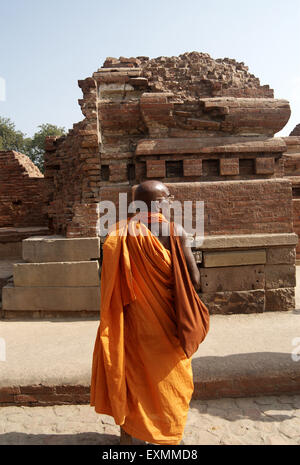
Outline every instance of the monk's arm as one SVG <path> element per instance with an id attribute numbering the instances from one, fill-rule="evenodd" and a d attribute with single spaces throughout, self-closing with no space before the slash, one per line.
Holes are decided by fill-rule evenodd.
<path id="1" fill-rule="evenodd" d="M 189 237 L 185 231 L 182 226 L 176 224 L 176 228 L 179 235 L 180 240 L 183 252 L 185 257 L 188 270 L 193 284 L 196 290 L 199 291 L 201 286 L 200 273 L 197 266 L 195 259 L 190 246 L 190 242 Z"/>

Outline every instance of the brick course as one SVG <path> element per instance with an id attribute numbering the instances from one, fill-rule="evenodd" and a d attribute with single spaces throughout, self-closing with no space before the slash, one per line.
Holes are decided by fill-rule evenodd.
<path id="1" fill-rule="evenodd" d="M 47 226 L 48 223 L 45 209 L 46 203 L 44 197 L 44 193 L 45 182 L 44 177 L 40 171 L 26 155 L 13 151 L 0 151 L 0 228 L 6 227 L 23 228 L 21 227 Z"/>

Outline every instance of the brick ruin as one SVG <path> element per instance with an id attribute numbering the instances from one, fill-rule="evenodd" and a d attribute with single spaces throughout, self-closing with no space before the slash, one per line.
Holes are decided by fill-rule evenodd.
<path id="1" fill-rule="evenodd" d="M 289 102 L 274 99 L 272 90 L 267 86 L 261 86 L 259 80 L 249 73 L 246 66 L 233 60 L 213 60 L 209 55 L 193 52 L 178 57 L 150 59 L 145 57 L 116 59 L 108 58 L 102 67 L 89 78 L 79 82 L 84 98 L 79 100 L 85 119 L 74 126 L 66 137 L 48 139 L 45 166 L 45 179 L 47 188 L 48 212 L 52 231 L 70 237 L 91 237 L 97 234 L 96 227 L 98 218 L 97 203 L 105 198 L 117 202 L 119 192 L 131 193 L 131 186 L 147 178 L 158 178 L 165 182 L 199 182 L 266 179 L 283 175 L 282 154 L 285 149 L 285 141 L 273 139 L 273 135 L 285 125 L 290 115 Z"/>
<path id="2" fill-rule="evenodd" d="M 296 125 L 296 126 L 290 134 L 290 136 L 295 136 L 300 137 L 300 124 Z"/>
<path id="3" fill-rule="evenodd" d="M 44 176 L 26 155 L 13 151 L 0 151 L 0 256 L 2 260 L 11 257 L 21 257 L 21 241 L 30 236 L 40 234 L 47 234 L 48 230 L 48 220 L 44 195 Z"/>
<path id="4" fill-rule="evenodd" d="M 17 227 L 16 228 L 47 225 L 47 215 L 44 207 L 43 189 L 44 191 L 44 176 L 34 164 L 26 155 L 13 151 L 0 151 L 0 228 L 9 227 Z"/>
<path id="5" fill-rule="evenodd" d="M 209 306 L 211 313 L 234 313 L 288 310 L 295 306 L 295 249 L 298 239 L 294 231 L 297 227 L 298 215 L 295 200 L 295 188 L 290 178 L 293 144 L 296 138 L 274 138 L 275 134 L 285 126 L 290 116 L 290 107 L 288 101 L 274 99 L 273 90 L 261 84 L 244 64 L 231 59 L 215 60 L 206 54 L 194 52 L 174 57 L 107 58 L 103 66 L 90 77 L 78 82 L 84 97 L 78 100 L 85 118 L 74 126 L 65 137 L 47 139 L 45 162 L 45 198 L 51 234 L 75 240 L 98 239 L 99 201 L 110 200 L 118 204 L 119 193 L 127 193 L 130 202 L 133 186 L 146 179 L 159 179 L 167 184 L 177 200 L 204 200 L 205 236 L 204 243 L 197 246 L 197 239 L 194 250 L 201 273 L 202 288 L 201 297 Z M 12 297 L 8 308 L 14 309 Z"/>
<path id="6" fill-rule="evenodd" d="M 292 185 L 293 209 L 293 229 L 296 234 L 300 237 L 300 125 L 297 125 L 291 133 L 289 137 L 283 138 L 286 144 L 286 151 L 283 157 L 284 167 L 284 174 L 285 178 L 290 180 Z M 300 241 L 299 241 L 296 248 L 296 255 L 297 259 L 300 259 Z"/>

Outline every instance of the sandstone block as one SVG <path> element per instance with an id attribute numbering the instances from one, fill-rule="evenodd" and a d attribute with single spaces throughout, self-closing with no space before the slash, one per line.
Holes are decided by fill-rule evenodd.
<path id="1" fill-rule="evenodd" d="M 284 155 L 284 174 L 287 176 L 299 176 L 300 174 L 300 158 L 299 154 L 291 155 Z"/>
<path id="2" fill-rule="evenodd" d="M 18 287 L 72 287 L 76 286 L 80 287 L 89 286 L 100 286 L 99 269 L 98 261 L 79 261 L 81 262 L 43 263 L 14 264 L 14 285 Z"/>
<path id="3" fill-rule="evenodd" d="M 223 158 L 221 159 L 220 160 L 220 175 L 238 175 L 239 173 L 239 159 L 237 158 Z"/>
<path id="4" fill-rule="evenodd" d="M 203 293 L 208 293 L 226 291 L 234 291 L 247 290 L 264 289 L 265 286 L 264 265 L 245 265 L 245 266 L 205 268 L 200 269 L 201 279 L 201 288 Z"/>
<path id="5" fill-rule="evenodd" d="M 295 308 L 295 290 L 292 286 L 291 288 L 271 289 L 266 290 L 266 298 L 265 311 L 287 311 L 291 310 Z"/>
<path id="6" fill-rule="evenodd" d="M 271 157 L 265 158 L 259 157 L 255 159 L 255 166 L 256 174 L 273 174 L 274 172 L 274 158 L 269 158 Z"/>
<path id="7" fill-rule="evenodd" d="M 25 287 L 15 287 L 8 285 L 2 289 L 2 310 L 27 311 L 25 310 L 36 311 L 99 311 L 100 307 L 100 287 Z"/>
<path id="8" fill-rule="evenodd" d="M 271 289 L 292 287 L 296 287 L 296 269 L 294 265 L 279 264 L 279 265 L 265 265 L 265 271 L 266 289 Z"/>
<path id="9" fill-rule="evenodd" d="M 195 247 L 207 250 L 219 249 L 234 248 L 263 247 L 278 246 L 294 246 L 298 244 L 298 236 L 294 233 L 271 233 L 261 234 L 246 234 L 224 235 L 213 235 L 204 237 L 204 240 L 198 240 L 196 237 L 195 243 Z"/>
<path id="10" fill-rule="evenodd" d="M 145 155 L 180 154 L 213 153 L 239 153 L 276 152 L 283 153 L 286 149 L 286 144 L 281 138 L 273 138 L 261 141 L 257 141 L 245 142 L 244 138 L 235 136 L 230 138 L 228 142 L 222 137 L 209 137 L 179 138 L 145 139 L 139 141 L 136 148 L 136 156 Z"/>
<path id="11" fill-rule="evenodd" d="M 267 263 L 270 264 L 295 264 L 296 254 L 295 248 L 293 247 L 283 247 L 275 248 L 271 247 L 273 248 L 268 248 L 266 252 L 267 254 Z"/>
<path id="12" fill-rule="evenodd" d="M 203 252 L 203 259 L 204 267 L 213 267 L 232 266 L 243 265 L 262 264 L 266 263 L 266 253 L 265 249 L 250 249 L 252 250 L 234 251 L 229 251 L 207 252 Z"/>
<path id="13" fill-rule="evenodd" d="M 260 313 L 264 312 L 265 304 L 265 294 L 264 290 L 252 290 L 250 291 L 237 291 L 229 292 L 203 293 L 199 294 L 200 298 L 207 307 L 208 307 L 210 314 L 217 314 Z"/>
<path id="14" fill-rule="evenodd" d="M 192 176 L 201 176 L 202 174 L 202 160 L 200 159 L 185 159 L 183 162 L 183 167 L 184 175 L 185 177 Z"/>
<path id="15" fill-rule="evenodd" d="M 164 178 L 166 174 L 165 161 L 163 160 L 150 160 L 148 161 L 147 162 L 147 177 L 150 178 L 155 177 Z"/>
<path id="16" fill-rule="evenodd" d="M 110 164 L 109 171 L 109 181 L 112 182 L 123 182 L 128 181 L 127 164 L 128 163 L 120 162 L 117 164 Z"/>
<path id="17" fill-rule="evenodd" d="M 60 236 L 39 236 L 26 239 L 22 242 L 22 249 L 23 259 L 28 262 L 35 263 L 42 263 L 64 261 L 64 262 L 79 261 L 85 261 L 101 257 L 100 256 L 100 241 L 98 237 L 76 238 L 67 238 Z"/>

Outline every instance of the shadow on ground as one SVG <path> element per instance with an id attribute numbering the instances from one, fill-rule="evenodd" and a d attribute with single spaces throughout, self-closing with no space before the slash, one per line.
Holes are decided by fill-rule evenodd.
<path id="1" fill-rule="evenodd" d="M 18 432 L 8 432 L 10 433 L 0 434 L 0 445 L 119 445 L 120 437 L 116 435 L 104 434 L 93 432 L 70 434 L 30 434 Z M 133 443 L 136 445 L 145 445 L 145 442 L 134 438 Z"/>
<path id="2" fill-rule="evenodd" d="M 30 434 L 15 432 L 12 432 L 0 435 L 0 445 L 118 445 L 120 440 L 119 436 L 106 434 L 94 433 L 62 434 Z"/>
<path id="3" fill-rule="evenodd" d="M 291 340 L 291 353 L 263 352 L 235 354 L 222 357 L 214 356 L 196 357 L 192 362 L 195 382 L 201 387 L 201 382 L 216 382 L 221 384 L 223 380 L 232 384 L 233 390 L 241 389 L 241 396 L 223 396 L 220 387 L 220 398 L 209 401 L 192 401 L 192 405 L 202 413 L 206 413 L 206 405 L 211 402 L 210 414 L 229 420 L 249 419 L 255 421 L 261 421 L 276 422 L 294 418 L 292 402 L 281 403 L 275 400 L 274 396 L 279 396 L 284 394 L 288 396 L 298 396 L 297 406 L 300 410 L 300 361 L 293 360 L 292 356 L 293 346 Z M 274 385 L 274 392 L 266 394 L 265 386 L 270 387 L 270 380 Z M 291 411 L 291 415 L 284 413 L 276 413 L 276 410 Z M 250 387 L 248 391 L 247 385 L 248 381 Z"/>

